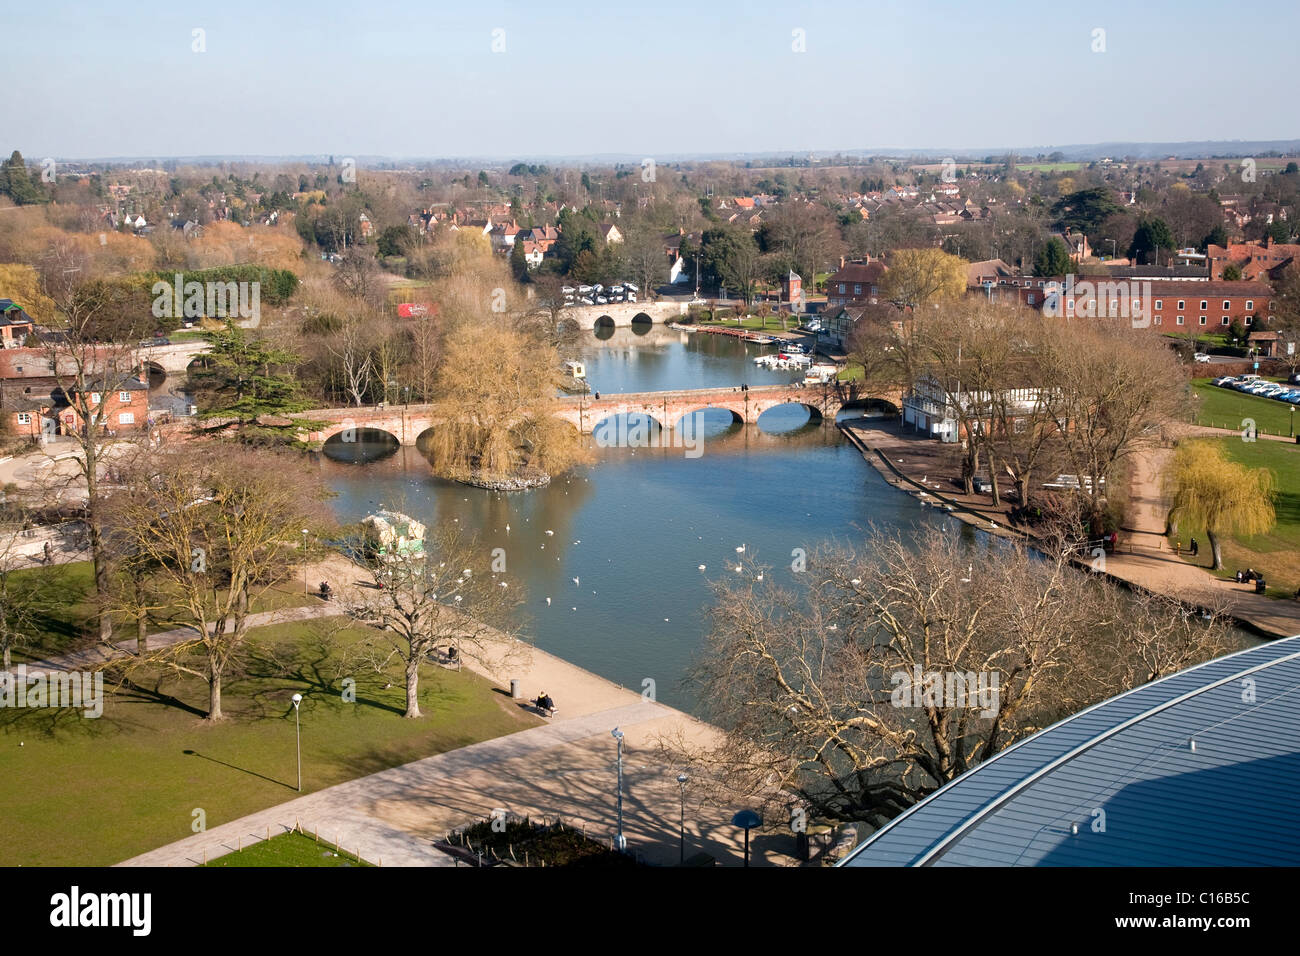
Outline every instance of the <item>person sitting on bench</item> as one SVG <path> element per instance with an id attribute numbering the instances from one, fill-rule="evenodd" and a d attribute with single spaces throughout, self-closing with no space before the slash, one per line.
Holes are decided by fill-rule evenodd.
<path id="1" fill-rule="evenodd" d="M 536 704 L 537 708 L 546 716 L 553 716 L 555 709 L 554 701 L 546 692 L 542 692 L 537 699 Z"/>

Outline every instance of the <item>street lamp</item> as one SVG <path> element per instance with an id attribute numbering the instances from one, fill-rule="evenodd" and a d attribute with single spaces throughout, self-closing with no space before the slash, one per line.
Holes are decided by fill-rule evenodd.
<path id="1" fill-rule="evenodd" d="M 681 796 L 681 812 L 679 829 L 680 841 L 680 862 L 684 864 L 685 856 L 684 817 L 684 810 L 685 788 L 689 778 L 687 774 L 683 772 L 677 775 L 677 782 L 679 783 Z"/>
<path id="2" fill-rule="evenodd" d="M 301 532 L 303 536 L 303 560 L 304 564 L 303 569 L 304 591 L 305 597 L 308 593 L 307 572 L 306 558 L 309 530 L 304 528 Z"/>
<path id="3" fill-rule="evenodd" d="M 622 758 L 624 733 L 617 727 L 612 730 L 612 735 L 617 743 L 617 830 L 615 844 L 618 852 L 624 852 L 626 848 L 626 839 L 623 832 L 622 797 Z"/>
<path id="4" fill-rule="evenodd" d="M 299 709 L 302 698 L 302 694 L 296 693 L 292 696 L 292 701 L 295 713 L 295 720 L 297 747 L 297 772 L 298 778 L 297 789 L 300 793 L 302 789 L 301 756 Z"/>

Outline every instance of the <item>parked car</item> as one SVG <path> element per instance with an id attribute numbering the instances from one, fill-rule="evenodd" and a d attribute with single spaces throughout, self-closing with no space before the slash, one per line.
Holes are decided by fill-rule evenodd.
<path id="1" fill-rule="evenodd" d="M 1206 353 L 1194 353 L 1194 361 L 1197 363 L 1210 363 L 1210 356 Z"/>
<path id="2" fill-rule="evenodd" d="M 595 299 L 596 304 L 608 304 L 608 298 L 602 295 L 597 295 Z"/>
<path id="3" fill-rule="evenodd" d="M 633 283 L 629 282 L 626 282 L 623 284 L 625 289 L 629 291 L 634 293 L 639 291 L 639 287 Z"/>
<path id="4" fill-rule="evenodd" d="M 635 293 L 629 292 L 626 297 L 627 301 L 633 303 L 637 302 L 637 298 Z"/>
<path id="5" fill-rule="evenodd" d="M 579 286 L 577 290 L 578 293 L 583 296 L 587 296 L 593 292 L 593 287 L 589 285 L 584 284 Z"/>

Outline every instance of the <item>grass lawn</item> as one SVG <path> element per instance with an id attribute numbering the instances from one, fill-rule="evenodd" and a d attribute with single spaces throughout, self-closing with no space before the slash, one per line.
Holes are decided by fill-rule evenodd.
<path id="1" fill-rule="evenodd" d="M 106 683 L 102 718 L 88 719 L 72 709 L 0 709 L 0 815 L 8 837 L 0 846 L 0 865 L 107 865 L 191 835 L 195 809 L 202 809 L 209 828 L 296 797 L 295 730 L 291 694 L 301 693 L 303 793 L 539 724 L 480 676 L 427 665 L 422 671 L 419 720 L 404 720 L 404 690 L 398 667 L 379 673 L 348 656 L 367 631 L 342 617 L 255 629 L 240 666 L 244 676 L 227 678 L 222 696 L 227 720 L 212 726 L 201 719 L 208 699 L 204 682 L 161 672 L 113 695 Z M 343 701 L 343 678 L 355 679 L 355 702 Z"/>
<path id="2" fill-rule="evenodd" d="M 97 635 L 93 597 L 93 568 L 90 560 L 59 565 L 34 567 L 10 572 L 10 588 L 19 589 L 27 582 L 44 594 L 29 644 L 14 651 L 14 662 L 37 660 L 75 650 L 95 640 Z M 301 579 L 292 578 L 255 597 L 251 605 L 253 613 L 319 603 L 319 599 L 303 594 Z M 156 633 L 174 628 L 167 611 L 158 611 L 158 620 L 151 623 L 147 632 Z M 122 618 L 117 627 L 119 639 L 128 640 L 134 637 L 134 623 Z"/>
<path id="3" fill-rule="evenodd" d="M 743 328 L 757 331 L 762 330 L 779 332 L 783 331 L 781 320 L 773 314 L 763 319 L 756 316 L 748 316 L 738 323 L 734 319 L 716 320 L 702 320 L 698 324 L 702 326 L 712 326 L 728 328 Z M 790 318 L 786 320 L 785 331 L 794 330 L 799 324 L 798 320 Z"/>
<path id="4" fill-rule="evenodd" d="M 1300 586 L 1300 446 L 1266 440 L 1246 443 L 1238 438 L 1218 439 L 1230 458 L 1249 467 L 1270 469 L 1275 474 L 1278 493 L 1275 503 L 1277 524 L 1270 533 L 1242 538 L 1225 538 L 1222 542 L 1224 568 L 1218 573 L 1220 577 L 1233 578 L 1236 570 L 1252 567 L 1264 573 L 1269 596 L 1290 598 Z M 1204 529 L 1182 523 L 1179 536 L 1171 536 L 1169 543 L 1172 547 L 1175 537 L 1180 538 L 1184 548 L 1188 547 L 1191 537 L 1196 537 L 1200 545 L 1199 564 L 1207 567 L 1211 558 Z"/>
<path id="5" fill-rule="evenodd" d="M 1192 382 L 1194 391 L 1200 398 L 1197 419 L 1199 425 L 1243 430 L 1243 420 L 1247 418 L 1253 419 L 1259 433 L 1286 436 L 1290 435 L 1294 407 L 1286 403 L 1211 385 L 1209 379 L 1197 379 Z"/>
<path id="6" fill-rule="evenodd" d="M 333 845 L 317 842 L 312 836 L 292 831 L 261 841 L 220 857 L 203 865 L 210 867 L 370 867 L 376 865 L 357 858 L 344 847 L 335 852 Z"/>

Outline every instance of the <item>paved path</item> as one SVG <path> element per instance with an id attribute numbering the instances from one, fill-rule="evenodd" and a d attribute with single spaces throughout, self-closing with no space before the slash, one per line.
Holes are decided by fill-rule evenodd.
<path id="1" fill-rule="evenodd" d="M 407 866 L 454 866 L 454 860 L 431 846 L 443 833 L 434 831 L 420 838 L 384 820 L 382 806 L 391 801 L 436 805 L 457 795 L 460 779 L 477 770 L 502 766 L 512 761 L 543 759 L 547 751 L 605 733 L 619 724 L 633 725 L 667 715 L 668 709 L 652 703 L 639 703 L 525 730 L 427 758 L 321 790 L 124 861 L 123 866 L 193 866 L 266 838 L 288 831 L 296 825 L 371 862 Z M 494 807 L 483 807 L 479 812 L 486 818 Z"/>

